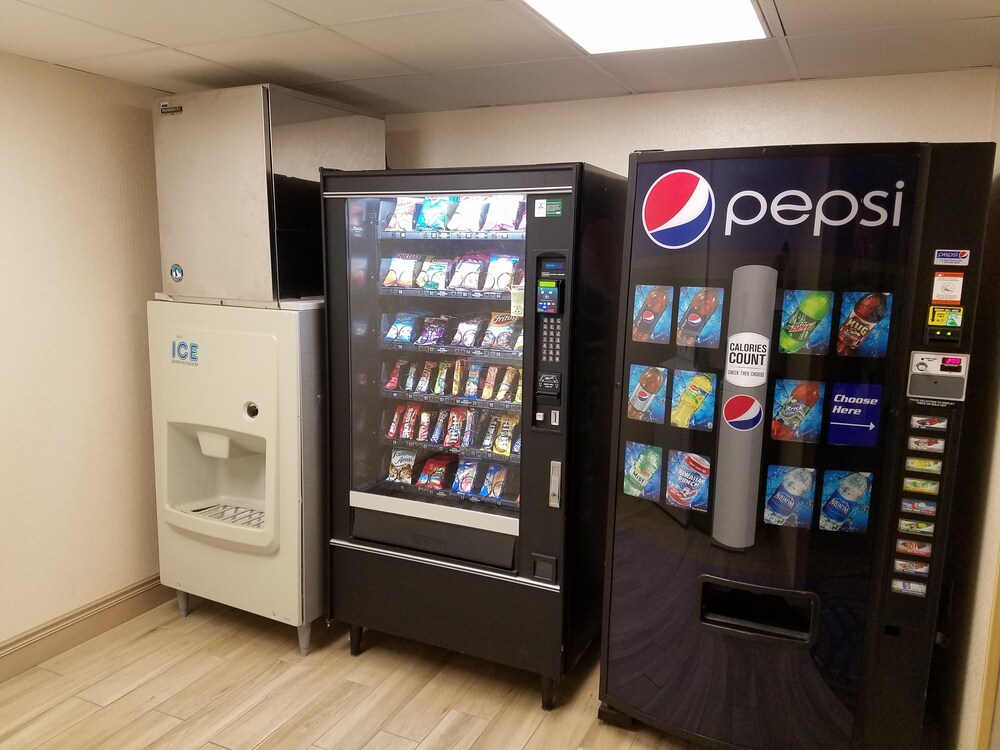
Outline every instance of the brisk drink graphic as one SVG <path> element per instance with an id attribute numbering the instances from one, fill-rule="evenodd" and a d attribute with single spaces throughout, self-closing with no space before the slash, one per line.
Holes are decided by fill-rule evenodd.
<path id="1" fill-rule="evenodd" d="M 713 430 L 715 375 L 708 373 L 681 371 L 676 371 L 674 376 L 673 399 L 670 421 L 672 426 L 688 429 Z"/>
<path id="2" fill-rule="evenodd" d="M 826 354 L 828 350 L 830 315 L 834 293 L 827 291 L 809 291 L 805 293 L 798 291 L 786 291 L 783 312 L 785 319 L 779 334 L 779 349 L 785 353 Z"/>
<path id="3" fill-rule="evenodd" d="M 808 528 L 811 526 L 813 510 L 813 493 L 815 470 L 799 467 L 769 466 L 767 486 L 769 490 L 764 509 L 764 521 L 769 524 Z"/>
<path id="4" fill-rule="evenodd" d="M 838 355 L 849 356 L 865 356 L 866 352 L 862 352 L 862 346 L 889 311 L 892 296 L 885 293 L 866 293 L 854 302 L 853 307 L 841 324 L 837 337 L 836 351 Z M 875 351 L 867 353 L 867 356 L 885 356 L 885 343 L 880 341 L 881 345 L 874 347 Z M 845 306 L 850 296 L 845 295 Z M 842 316 L 844 309 L 842 305 Z"/>
<path id="5" fill-rule="evenodd" d="M 808 416 L 817 403 L 821 401 L 824 385 L 816 381 L 796 381 L 780 380 L 776 383 L 775 394 L 775 411 L 771 425 L 771 439 L 784 441 L 795 440 L 803 442 L 816 442 L 819 431 L 819 421 L 814 419 L 804 428 Z M 779 405 L 779 395 L 782 391 L 787 394 Z"/>
<path id="6" fill-rule="evenodd" d="M 710 321 L 718 308 L 722 297 L 722 289 L 703 287 L 694 291 L 683 313 L 679 316 L 676 340 L 677 346 L 708 346 L 713 347 L 718 345 L 718 339 L 717 332 L 706 330 Z M 681 303 L 687 294 L 691 292 L 691 288 L 684 287 L 682 290 Z"/>
<path id="7" fill-rule="evenodd" d="M 867 472 L 853 472 L 829 471 L 824 474 L 824 492 L 826 499 L 821 508 L 820 528 L 829 531 L 849 531 L 862 532 L 867 529 L 868 509 L 871 487 L 871 474 Z"/>

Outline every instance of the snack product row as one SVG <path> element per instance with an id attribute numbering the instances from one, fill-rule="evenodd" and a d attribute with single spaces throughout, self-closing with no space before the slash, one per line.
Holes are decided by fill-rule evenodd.
<path id="1" fill-rule="evenodd" d="M 466 318 L 450 315 L 429 316 L 419 312 L 401 311 L 394 316 L 383 337 L 384 342 L 413 344 L 420 346 L 436 346 L 445 345 L 518 352 L 523 351 L 523 337 L 522 318 L 502 312 L 493 312 L 488 319 L 480 315 Z"/>
<path id="2" fill-rule="evenodd" d="M 388 414 L 388 425 L 385 431 L 385 437 L 391 440 L 408 440 L 455 449 L 472 449 L 491 452 L 501 457 L 519 457 L 521 448 L 521 438 L 519 430 L 520 415 L 516 412 L 497 414 L 465 407 L 443 407 L 432 405 L 409 402 L 398 406 Z"/>
<path id="3" fill-rule="evenodd" d="M 487 251 L 466 254 L 457 259 L 438 255 L 426 255 L 408 252 L 400 252 L 392 256 L 382 276 L 381 284 L 383 288 L 509 292 L 516 277 L 524 277 L 519 256 Z"/>
<path id="4" fill-rule="evenodd" d="M 390 457 L 386 481 L 440 491 L 449 490 L 475 501 L 486 502 L 505 500 L 520 505 L 519 482 L 516 470 L 504 465 L 476 459 L 446 454 L 436 454 L 426 459 L 418 472 L 413 472 L 417 459 L 417 451 L 410 449 L 394 449 Z"/>
<path id="5" fill-rule="evenodd" d="M 524 194 L 499 194 L 493 195 L 441 196 L 416 197 L 399 196 L 384 214 L 383 229 L 390 231 L 437 230 L 460 231 L 512 231 L 524 229 L 526 213 L 526 200 Z"/>
<path id="6" fill-rule="evenodd" d="M 451 361 L 425 360 L 421 365 L 405 356 L 399 358 L 392 367 L 384 384 L 386 390 L 420 394 L 429 394 L 476 400 L 491 400 L 521 404 L 522 395 L 521 369 L 511 366 L 504 366 L 462 359 Z"/>

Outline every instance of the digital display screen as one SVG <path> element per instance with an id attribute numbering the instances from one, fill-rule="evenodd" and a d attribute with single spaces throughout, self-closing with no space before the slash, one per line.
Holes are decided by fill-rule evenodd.
<path id="1" fill-rule="evenodd" d="M 961 372 L 963 367 L 963 360 L 959 357 L 942 357 L 940 370 L 943 372 Z"/>
<path id="2" fill-rule="evenodd" d="M 550 280 L 540 280 L 537 282 L 536 305 L 536 312 L 547 314 L 557 314 L 559 311 L 559 286 L 558 282 Z"/>

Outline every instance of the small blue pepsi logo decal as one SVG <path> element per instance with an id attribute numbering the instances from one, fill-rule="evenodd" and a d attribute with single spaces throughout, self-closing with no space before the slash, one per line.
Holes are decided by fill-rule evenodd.
<path id="1" fill-rule="evenodd" d="M 723 407 L 723 416 L 726 422 L 734 429 L 741 431 L 749 431 L 760 425 L 763 418 L 763 410 L 760 403 L 753 397 L 745 394 L 739 394 L 728 398 Z"/>
<path id="2" fill-rule="evenodd" d="M 184 273 L 183 268 L 178 264 L 173 264 L 170 269 L 170 277 L 175 283 L 179 283 L 183 279 Z"/>
<path id="3" fill-rule="evenodd" d="M 714 216 L 715 202 L 712 188 L 704 177 L 690 170 L 681 169 L 668 172 L 657 179 L 649 189 L 643 201 L 642 218 L 644 229 L 654 243 L 667 249 L 679 249 L 691 245 L 706 233 Z"/>

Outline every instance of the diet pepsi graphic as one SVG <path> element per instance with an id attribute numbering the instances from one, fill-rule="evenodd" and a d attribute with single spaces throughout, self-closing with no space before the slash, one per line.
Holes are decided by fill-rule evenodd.
<path id="1" fill-rule="evenodd" d="M 659 286 L 639 284 L 635 288 L 633 311 L 632 341 L 666 344 L 670 343 L 673 318 L 673 308 L 674 288 L 670 286 Z"/>
<path id="2" fill-rule="evenodd" d="M 680 428 L 707 431 L 712 431 L 714 427 L 715 399 L 717 376 L 713 373 L 678 370 L 674 373 L 671 402 L 670 425 Z"/>
<path id="3" fill-rule="evenodd" d="M 680 249 L 693 244 L 707 232 L 714 216 L 715 198 L 711 187 L 705 178 L 693 171 L 682 169 L 671 171 L 659 177 L 647 191 L 642 207 L 642 222 L 647 235 L 655 243 L 665 249 Z"/>
<path id="4" fill-rule="evenodd" d="M 768 524 L 800 528 L 809 528 L 812 522 L 815 492 L 815 469 L 810 468 L 769 465 L 765 493 L 764 522 Z"/>
<path id="5" fill-rule="evenodd" d="M 670 451 L 668 460 L 665 501 L 668 505 L 685 509 L 707 512 L 709 499 L 711 461 L 709 457 L 681 451 Z"/>
<path id="6" fill-rule="evenodd" d="M 726 423 L 735 430 L 742 432 L 753 430 L 760 425 L 763 419 L 763 410 L 760 403 L 752 396 L 745 394 L 741 394 L 728 398 L 723 406 L 723 417 Z"/>
<path id="7" fill-rule="evenodd" d="M 767 364 L 771 343 L 778 273 L 773 267 L 761 265 L 744 265 L 733 270 L 730 299 L 738 301 L 730 306 L 725 370 L 721 385 L 722 419 L 719 425 L 717 451 L 714 458 L 717 469 L 712 530 L 712 538 L 717 544 L 734 549 L 744 549 L 754 544 L 759 513 L 758 501 L 764 422 L 763 403 L 767 396 Z"/>
<path id="8" fill-rule="evenodd" d="M 724 290 L 720 288 L 706 287 L 682 287 L 679 294 L 676 342 L 678 346 L 692 346 L 710 348 L 717 348 L 720 343 L 722 311 L 724 299 Z"/>
<path id="9" fill-rule="evenodd" d="M 856 472 L 834 470 L 823 473 L 822 502 L 820 516 L 820 530 L 861 533 L 867 531 L 872 489 L 872 474 L 868 472 Z"/>
<path id="10" fill-rule="evenodd" d="M 627 405 L 627 418 L 635 420 L 660 424 L 664 423 L 667 386 L 667 371 L 663 368 L 652 366 L 632 364 L 630 368 L 629 395 Z"/>

